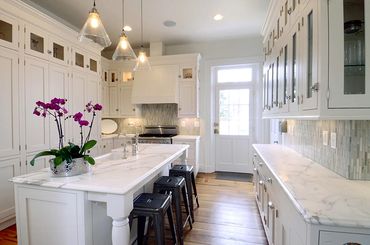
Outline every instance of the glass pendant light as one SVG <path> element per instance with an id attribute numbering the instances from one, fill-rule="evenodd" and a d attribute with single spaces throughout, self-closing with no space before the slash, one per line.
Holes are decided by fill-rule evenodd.
<path id="1" fill-rule="evenodd" d="M 111 41 L 103 25 L 98 12 L 96 8 L 95 0 L 94 0 L 93 9 L 89 12 L 89 16 L 79 34 L 78 39 L 79 41 L 83 41 L 85 39 L 89 39 L 99 44 L 104 47 L 107 47 L 111 45 Z"/>
<path id="2" fill-rule="evenodd" d="M 126 33 L 125 35 L 124 24 L 124 0 L 122 0 L 122 19 L 123 27 L 122 32 L 120 37 L 119 42 L 112 57 L 112 59 L 117 61 L 120 60 L 130 60 L 137 59 L 137 58 L 129 42 Z"/>
<path id="3" fill-rule="evenodd" d="M 142 0 L 141 1 L 141 46 L 136 64 L 134 71 L 137 71 L 150 70 L 151 68 L 149 61 L 143 46 L 143 7 Z"/>

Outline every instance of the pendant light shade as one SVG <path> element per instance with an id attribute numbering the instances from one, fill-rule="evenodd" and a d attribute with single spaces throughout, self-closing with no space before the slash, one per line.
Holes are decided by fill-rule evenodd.
<path id="1" fill-rule="evenodd" d="M 129 42 L 126 34 L 125 33 L 124 28 L 123 28 L 118 44 L 112 57 L 112 59 L 117 61 L 122 60 L 130 60 L 137 59 L 136 55 L 133 50 Z M 124 0 L 122 0 L 122 21 L 123 27 L 125 26 L 124 23 Z"/>
<path id="2" fill-rule="evenodd" d="M 85 39 L 89 39 L 99 44 L 104 47 L 107 47 L 111 45 L 111 41 L 103 25 L 98 12 L 95 6 L 95 2 L 94 0 L 94 5 L 92 9 L 89 13 L 89 16 L 79 34 L 78 39 L 79 41 L 83 41 Z"/>
<path id="3" fill-rule="evenodd" d="M 138 58 L 134 70 L 135 71 L 151 70 L 151 67 L 146 53 L 143 46 L 143 7 L 142 0 L 141 1 L 141 48 L 139 52 Z"/>

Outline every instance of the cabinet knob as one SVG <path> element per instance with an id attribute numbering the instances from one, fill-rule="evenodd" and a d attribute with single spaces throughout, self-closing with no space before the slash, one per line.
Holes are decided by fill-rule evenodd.
<path id="1" fill-rule="evenodd" d="M 181 111 L 181 108 L 177 109 L 180 111 Z"/>
<path id="2" fill-rule="evenodd" d="M 120 109 L 116 109 L 117 113 L 119 110 Z"/>
<path id="3" fill-rule="evenodd" d="M 290 7 L 287 12 L 290 16 L 292 13 L 292 8 Z"/>
<path id="4" fill-rule="evenodd" d="M 268 182 L 271 184 L 272 182 L 272 178 L 268 178 L 267 181 Z"/>
<path id="5" fill-rule="evenodd" d="M 263 166 L 263 163 L 261 162 L 257 163 L 260 165 L 258 166 Z"/>
<path id="6" fill-rule="evenodd" d="M 47 50 L 48 55 L 49 54 L 52 54 L 52 51 L 51 50 Z"/>
<path id="7" fill-rule="evenodd" d="M 131 110 L 135 112 L 137 110 L 134 108 Z"/>
<path id="8" fill-rule="evenodd" d="M 270 209 L 274 209 L 275 208 L 272 202 L 270 202 L 272 201 L 268 202 L 268 206 Z"/>
<path id="9" fill-rule="evenodd" d="M 316 83 L 311 86 L 311 90 L 314 92 L 318 92 L 319 88 L 319 83 Z"/>

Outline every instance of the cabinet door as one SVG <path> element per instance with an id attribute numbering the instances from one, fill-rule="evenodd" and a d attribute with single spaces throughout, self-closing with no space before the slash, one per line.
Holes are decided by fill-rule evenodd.
<path id="1" fill-rule="evenodd" d="M 38 171 L 38 170 L 43 169 L 47 167 L 49 167 L 49 162 L 48 162 L 50 158 L 48 157 L 39 158 L 35 160 L 34 166 L 32 166 L 31 167 L 30 162 L 33 158 L 34 156 L 33 154 L 28 156 L 27 157 L 25 167 L 25 168 L 26 169 L 22 170 L 22 174 L 26 174 Z"/>
<path id="2" fill-rule="evenodd" d="M 288 98 L 289 100 L 289 112 L 297 112 L 299 103 L 299 81 L 300 49 L 300 34 L 301 28 L 299 20 L 298 22 L 294 24 L 289 36 L 289 41 L 288 45 L 290 45 L 289 66 L 290 85 Z M 289 50 L 288 53 L 289 55 Z"/>
<path id="3" fill-rule="evenodd" d="M 195 81 L 197 79 L 196 76 L 196 70 L 195 66 L 190 65 L 186 66 L 187 65 L 183 65 L 181 66 L 180 67 L 180 81 Z"/>
<path id="4" fill-rule="evenodd" d="M 0 161 L 0 191 L 1 195 L 0 204 L 0 221 L 2 222 L 15 217 L 15 213 L 14 192 L 14 184 L 8 180 L 20 174 L 20 161 L 19 157 L 14 159 L 9 159 Z"/>
<path id="5" fill-rule="evenodd" d="M 25 53 L 43 59 L 48 60 L 49 58 L 49 54 L 51 54 L 51 50 L 48 50 L 49 46 L 49 41 L 47 32 L 37 27 L 30 24 L 26 24 L 25 30 Z"/>
<path id="6" fill-rule="evenodd" d="M 280 64 L 280 87 L 279 91 L 281 92 L 280 99 L 280 111 L 283 112 L 288 112 L 289 108 L 289 102 L 288 104 L 290 82 L 289 79 L 289 58 L 288 58 L 290 54 L 289 51 L 289 44 L 287 44 L 282 48 L 282 52 Z"/>
<path id="7" fill-rule="evenodd" d="M 0 48 L 0 82 L 1 86 L 0 95 L 0 104 L 2 107 L 2 111 L 0 119 L 0 136 L 0 157 L 15 155 L 19 154 L 19 106 L 19 94 L 18 85 L 19 87 L 18 72 L 19 72 L 18 55 L 16 52 L 9 50 L 5 48 Z"/>
<path id="8" fill-rule="evenodd" d="M 50 36 L 49 41 L 50 41 L 48 51 L 47 51 L 50 56 L 50 61 L 51 61 L 58 64 L 65 65 L 69 65 L 70 53 L 70 48 L 65 41 L 61 39 L 54 36 Z"/>
<path id="9" fill-rule="evenodd" d="M 36 117 L 33 113 L 34 108 L 37 101 L 46 101 L 49 99 L 48 66 L 48 62 L 40 59 L 29 57 L 25 57 L 25 83 L 24 87 L 25 95 L 24 93 L 25 101 L 25 112 L 26 134 L 26 148 L 27 152 L 32 152 L 44 150 L 49 148 L 49 122 L 48 118 Z"/>
<path id="10" fill-rule="evenodd" d="M 74 48 L 72 48 L 72 66 L 75 70 L 83 72 L 86 70 L 85 67 L 87 65 L 86 62 L 86 54 L 81 50 Z"/>
<path id="11" fill-rule="evenodd" d="M 18 40 L 19 34 L 19 25 L 18 20 L 14 18 L 1 11 L 0 12 L 0 46 L 1 46 L 17 50 L 19 47 L 19 38 Z"/>
<path id="12" fill-rule="evenodd" d="M 109 86 L 108 86 L 104 83 L 103 82 L 102 89 L 102 104 L 103 108 L 102 112 L 102 116 L 105 117 L 109 116 L 110 111 L 109 96 Z"/>
<path id="13" fill-rule="evenodd" d="M 57 65 L 49 65 L 49 99 L 58 98 L 64 98 L 68 100 L 68 92 L 68 88 L 69 84 L 68 74 L 65 67 Z M 50 148 L 59 148 L 59 135 L 57 127 L 54 118 L 50 117 Z M 70 134 L 68 131 L 66 125 L 68 124 L 65 122 L 63 122 L 63 130 L 65 137 L 64 139 L 66 144 L 69 140 Z M 70 105 L 69 100 L 66 109 L 69 110 L 68 105 Z"/>
<path id="14" fill-rule="evenodd" d="M 83 114 L 83 111 L 87 102 L 85 100 L 85 83 L 87 78 L 86 74 L 77 72 L 73 72 L 70 86 L 70 104 L 69 102 L 71 114 L 77 113 L 78 112 L 82 112 Z M 80 135 L 80 128 L 77 122 L 74 122 L 72 118 L 71 121 L 72 142 L 76 144 L 81 144 Z"/>
<path id="15" fill-rule="evenodd" d="M 132 104 L 131 98 L 132 96 L 132 88 L 130 85 L 129 87 L 125 86 L 121 86 L 119 89 L 119 94 L 118 99 L 120 104 L 119 105 L 119 115 L 122 117 L 135 117 L 136 115 L 136 106 Z"/>
<path id="16" fill-rule="evenodd" d="M 367 46 L 370 40 L 370 24 L 369 20 L 370 14 L 370 2 L 365 0 L 354 1 L 346 0 L 340 0 L 336 1 L 329 1 L 329 89 L 330 93 L 329 102 L 329 108 L 370 108 L 370 68 L 368 60 L 370 57 L 370 50 Z"/>
<path id="17" fill-rule="evenodd" d="M 109 115 L 112 116 L 118 116 L 119 114 L 118 94 L 118 92 L 119 90 L 117 86 L 109 86 L 109 106 L 110 104 L 109 111 Z"/>
<path id="18" fill-rule="evenodd" d="M 302 13 L 303 17 L 301 22 L 302 42 L 301 53 L 302 51 L 302 63 L 301 76 L 300 81 L 302 86 L 300 87 L 301 91 L 301 98 L 303 98 L 300 105 L 303 110 L 313 110 L 318 108 L 318 91 L 319 87 L 318 74 L 318 26 L 317 1 L 310 1 Z"/>
<path id="19" fill-rule="evenodd" d="M 370 240 L 370 234 L 360 234 L 352 233 L 340 232 L 320 231 L 320 238 L 319 245 L 338 245 L 336 244 L 350 245 L 354 244 L 355 245 L 364 245 L 369 244 Z"/>
<path id="20" fill-rule="evenodd" d="M 110 70 L 109 73 L 109 84 L 112 85 L 118 85 L 118 84 L 120 81 L 119 76 L 119 72 L 118 72 L 114 70 Z"/>
<path id="21" fill-rule="evenodd" d="M 196 117 L 198 116 L 197 109 L 197 90 L 196 83 L 192 81 L 182 81 L 180 82 L 179 83 L 179 98 L 178 111 L 178 115 L 180 118 L 183 117 Z"/>
<path id="22" fill-rule="evenodd" d="M 99 70 L 100 72 L 100 63 L 98 57 L 94 57 L 90 56 L 92 57 L 87 57 L 88 60 L 87 61 L 88 64 L 87 65 L 88 71 L 93 75 L 99 76 L 98 75 L 100 74 Z"/>

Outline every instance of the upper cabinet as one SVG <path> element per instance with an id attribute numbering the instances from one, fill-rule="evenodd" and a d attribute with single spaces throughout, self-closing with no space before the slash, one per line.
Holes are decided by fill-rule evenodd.
<path id="1" fill-rule="evenodd" d="M 370 49 L 364 48 L 370 39 L 370 26 L 367 22 L 370 12 L 370 3 L 364 0 L 345 0 L 331 1 L 309 0 L 282 0 L 270 2 L 270 9 L 263 29 L 264 39 L 263 43 L 265 58 L 263 73 L 263 118 L 290 118 L 355 119 L 370 119 L 370 71 L 366 61 L 370 56 Z"/>
<path id="2" fill-rule="evenodd" d="M 0 11 L 0 46 L 1 46 L 13 49 L 18 49 L 19 47 L 19 41 L 18 39 L 20 26 L 17 19 L 12 17 L 4 12 Z"/>
<path id="3" fill-rule="evenodd" d="M 78 71 L 87 72 L 93 75 L 100 76 L 101 72 L 101 70 L 100 57 L 90 54 L 91 53 L 85 51 L 78 48 L 72 47 L 72 68 Z"/>

